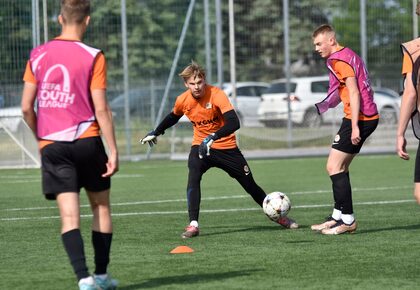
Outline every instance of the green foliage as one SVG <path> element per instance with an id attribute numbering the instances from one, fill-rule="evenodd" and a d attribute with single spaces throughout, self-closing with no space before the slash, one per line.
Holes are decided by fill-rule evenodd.
<path id="1" fill-rule="evenodd" d="M 163 82 L 167 80 L 190 1 L 165 0 L 159 1 L 148 1 L 126 0 L 129 75 L 131 84 L 142 85 L 148 84 L 151 78 Z M 239 0 L 235 2 L 235 34 L 237 59 L 237 80 L 259 80 L 270 81 L 284 76 L 284 43 L 283 2 L 276 0 Z M 301 61 L 310 67 L 309 73 L 314 74 L 325 72 L 321 60 L 314 55 L 311 35 L 314 28 L 323 23 L 331 23 L 337 28 L 340 42 L 360 53 L 360 28 L 359 1 L 299 0 L 301 1 L 289 1 L 290 48 L 292 62 Z M 366 1 L 368 50 L 368 62 L 370 73 L 374 79 L 384 79 L 391 87 L 395 87 L 400 78 L 399 73 L 401 60 L 399 44 L 412 38 L 412 22 L 411 1 L 390 1 L 373 0 Z M 21 76 L 32 45 L 32 8 L 29 1 L 5 1 L 0 14 L 0 34 L 3 40 L 0 44 L 0 58 L 2 62 L 0 68 L 0 93 L 7 94 L 16 93 L 16 84 L 21 84 Z M 121 90 L 123 77 L 121 21 L 121 2 L 113 0 L 92 0 L 92 20 L 85 39 L 88 44 L 103 49 L 107 57 L 109 82 L 113 88 Z M 205 64 L 203 6 L 203 1 L 197 1 L 177 68 L 177 72 L 192 59 Z M 228 1 L 222 1 L 224 79 L 229 80 L 229 28 Z M 61 32 L 56 18 L 59 13 L 59 1 L 48 1 L 48 30 L 50 40 Z M 214 1 L 209 1 L 210 7 L 211 43 L 213 64 L 216 63 L 215 40 L 215 13 Z M 43 20 L 41 16 L 41 41 L 43 41 Z M 217 70 L 214 64 L 213 73 Z"/>

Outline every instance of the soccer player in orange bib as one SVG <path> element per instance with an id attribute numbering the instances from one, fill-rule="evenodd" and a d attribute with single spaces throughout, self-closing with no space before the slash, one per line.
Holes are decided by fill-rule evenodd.
<path id="1" fill-rule="evenodd" d="M 49 200 L 56 200 L 60 212 L 61 222 L 61 236 L 63 244 L 77 278 L 80 290 L 116 289 L 117 282 L 108 275 L 107 270 L 113 233 L 110 204 L 110 196 L 111 176 L 118 171 L 118 154 L 111 112 L 106 97 L 106 64 L 104 54 L 99 50 L 83 43 L 82 39 L 90 20 L 90 0 L 62 0 L 60 13 L 58 19 L 62 29 L 60 36 L 32 50 L 24 76 L 25 83 L 22 95 L 22 111 L 25 120 L 39 141 L 42 164 L 42 185 L 45 197 Z M 79 194 L 82 187 L 86 190 L 93 215 L 91 232 L 94 251 L 95 270 L 93 276 L 89 275 L 80 227 L 80 205 Z M 107 156 L 100 134 L 101 130 L 109 151 Z"/>
<path id="2" fill-rule="evenodd" d="M 189 174 L 188 176 L 187 195 L 189 219 L 189 223 L 182 234 L 182 238 L 191 238 L 199 235 L 199 226 L 198 222 L 201 197 L 200 183 L 203 174 L 212 167 L 216 167 L 222 169 L 239 182 L 246 192 L 261 206 L 266 195 L 262 188 L 256 184 L 248 164 L 237 145 L 234 132 L 239 129 L 240 125 L 236 112 L 225 93 L 220 89 L 206 83 L 205 71 L 197 63 L 193 62 L 178 75 L 184 80 L 187 91 L 178 96 L 172 111 L 161 122 L 156 128 L 139 141 L 143 144 L 147 143 L 152 147 L 157 141 L 157 136 L 164 134 L 165 130 L 176 124 L 185 113 L 193 125 L 194 135 L 188 161 Z M 298 224 L 287 216 L 276 221 L 285 228 L 294 229 L 298 228 Z"/>
<path id="3" fill-rule="evenodd" d="M 420 70 L 419 63 L 420 49 L 419 51 L 420 42 L 420 38 L 417 38 L 401 45 L 403 56 L 402 74 L 404 75 L 404 88 L 402 96 L 399 121 L 397 131 L 397 147 L 396 149 L 398 156 L 404 160 L 409 160 L 410 156 L 406 150 L 406 146 L 407 142 L 405 136 L 409 121 L 411 120 L 415 138 L 420 139 L 420 135 L 419 96 L 419 74 Z M 416 156 L 414 174 L 414 196 L 418 204 L 420 204 L 420 142 L 419 144 Z M 418 2 L 415 14 L 420 15 L 420 2 Z"/>
<path id="4" fill-rule="evenodd" d="M 352 192 L 350 181 L 349 168 L 353 159 L 360 151 L 364 142 L 374 131 L 378 124 L 379 117 L 372 90 L 367 70 L 363 61 L 358 55 L 349 48 L 340 46 L 336 39 L 335 30 L 329 25 L 322 25 L 313 32 L 313 42 L 315 49 L 321 57 L 326 59 L 326 64 L 329 71 L 329 88 L 327 97 L 322 102 L 315 104 L 320 114 L 342 102 L 344 107 L 344 116 L 341 126 L 334 139 L 327 162 L 326 168 L 332 183 L 334 202 L 334 208 L 332 214 L 323 223 L 311 225 L 311 229 L 327 235 L 332 235 L 355 232 L 357 225 L 353 210 Z"/>

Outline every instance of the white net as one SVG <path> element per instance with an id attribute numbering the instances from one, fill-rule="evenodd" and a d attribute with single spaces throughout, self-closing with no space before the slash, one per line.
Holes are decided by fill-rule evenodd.
<path id="1" fill-rule="evenodd" d="M 0 109 L 0 168 L 33 168 L 40 167 L 40 163 L 37 143 L 32 132 L 19 114 L 20 110 L 19 108 L 8 108 L 6 109 Z"/>

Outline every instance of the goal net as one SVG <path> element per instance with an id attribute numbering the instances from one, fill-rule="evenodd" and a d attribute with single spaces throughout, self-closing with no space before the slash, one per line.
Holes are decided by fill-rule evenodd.
<path id="1" fill-rule="evenodd" d="M 32 132 L 17 112 L 9 111 L 11 112 L 1 112 L 0 117 L 0 168 L 40 168 L 40 162 L 37 142 Z"/>

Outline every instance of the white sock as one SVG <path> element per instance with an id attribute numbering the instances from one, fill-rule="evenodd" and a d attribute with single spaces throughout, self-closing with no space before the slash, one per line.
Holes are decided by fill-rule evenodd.
<path id="1" fill-rule="evenodd" d="M 103 274 L 97 275 L 95 274 L 94 276 L 104 280 L 106 280 L 108 276 L 108 274 Z"/>
<path id="2" fill-rule="evenodd" d="M 355 219 L 354 216 L 354 214 L 342 214 L 342 216 L 341 217 L 343 222 L 348 225 L 352 224 Z"/>
<path id="3" fill-rule="evenodd" d="M 84 278 L 79 280 L 78 285 L 79 283 L 79 287 L 82 284 L 94 285 L 95 283 L 95 282 L 92 276 L 88 276 L 90 277 Z"/>
<path id="4" fill-rule="evenodd" d="M 198 228 L 199 226 L 198 227 L 198 222 L 194 220 L 190 222 L 190 226 L 193 226 Z"/>
<path id="5" fill-rule="evenodd" d="M 332 217 L 333 218 L 337 221 L 341 219 L 342 219 L 342 212 L 339 210 L 334 208 L 333 210 Z"/>

